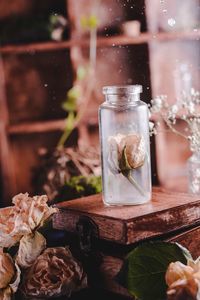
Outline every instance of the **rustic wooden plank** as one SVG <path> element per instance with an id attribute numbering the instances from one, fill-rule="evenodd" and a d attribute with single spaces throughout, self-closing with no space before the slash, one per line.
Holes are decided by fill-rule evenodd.
<path id="1" fill-rule="evenodd" d="M 8 134 L 14 135 L 19 134 L 38 133 L 44 132 L 55 131 L 57 130 L 62 131 L 65 127 L 65 119 L 62 119 L 58 120 L 45 121 L 35 122 L 25 122 L 20 124 L 12 125 L 8 126 L 7 129 Z"/>
<path id="2" fill-rule="evenodd" d="M 112 240 L 118 243 L 126 244 L 130 244 L 138 241 L 157 236 L 161 236 L 164 234 L 199 223 L 200 215 L 200 201 L 199 197 L 186 194 L 175 194 L 158 188 L 154 188 L 151 202 L 142 205 L 132 206 L 123 206 L 119 207 L 117 206 L 109 207 L 104 205 L 101 198 L 101 195 L 96 195 L 79 199 L 61 203 L 58 204 L 60 211 L 54 218 L 54 224 L 55 228 L 68 230 L 72 232 L 75 231 L 75 225 L 79 217 L 83 215 L 90 217 L 97 225 L 99 229 L 99 235 L 100 239 Z"/>
<path id="3" fill-rule="evenodd" d="M 147 43 L 153 41 L 166 41 L 179 39 L 182 40 L 200 40 L 200 30 L 195 31 L 171 32 L 162 32 L 154 34 L 148 33 L 142 33 L 137 37 L 122 36 L 122 35 L 110 37 L 99 37 L 97 41 L 97 47 L 103 47 L 123 45 L 130 45 Z M 4 46 L 0 47 L 0 53 L 5 54 L 17 54 L 37 52 L 56 51 L 62 50 L 63 49 L 67 49 L 76 46 L 84 47 L 88 47 L 90 41 L 86 38 L 82 39 L 72 39 L 68 41 L 54 42 L 54 41 L 38 43 L 34 43 L 19 45 L 12 45 Z"/>

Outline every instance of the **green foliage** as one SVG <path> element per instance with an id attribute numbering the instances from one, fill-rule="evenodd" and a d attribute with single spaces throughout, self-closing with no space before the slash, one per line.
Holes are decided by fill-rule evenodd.
<path id="1" fill-rule="evenodd" d="M 166 294 L 167 286 L 165 280 L 165 274 L 170 263 L 173 262 L 179 261 L 186 265 L 188 259 L 192 259 L 192 258 L 188 250 L 176 243 L 160 242 L 150 242 L 141 245 L 137 247 L 132 251 L 128 255 L 122 268 L 119 274 L 117 279 L 119 283 L 126 287 L 130 293 L 132 295 L 141 300 L 162 300 L 166 298 Z"/>
<path id="2" fill-rule="evenodd" d="M 81 18 L 81 25 L 83 29 L 89 29 L 91 30 L 97 28 L 99 21 L 96 15 L 91 14 L 89 17 L 83 16 Z"/>
<path id="3" fill-rule="evenodd" d="M 77 78 L 78 80 L 82 80 L 86 77 L 87 71 L 87 69 L 83 66 L 79 66 L 77 70 Z"/>
<path id="4" fill-rule="evenodd" d="M 71 178 L 63 187 L 60 192 L 56 199 L 56 202 L 60 201 L 73 199 L 85 196 L 87 196 L 100 193 L 102 190 L 101 181 L 101 177 L 99 176 L 95 176 L 91 175 L 87 177 L 85 176 L 77 176 L 71 177 Z"/>
<path id="5" fill-rule="evenodd" d="M 78 87 L 77 86 L 73 86 L 67 93 L 67 96 L 65 102 L 63 102 L 62 107 L 65 111 L 69 112 L 76 111 L 77 105 L 77 100 L 80 96 L 80 91 Z"/>
<path id="6" fill-rule="evenodd" d="M 72 131 L 74 128 L 74 124 L 76 120 L 76 116 L 75 112 L 71 111 L 70 110 L 66 119 L 66 122 L 64 131 L 59 141 L 58 146 L 63 146 L 65 142 L 70 135 Z"/>

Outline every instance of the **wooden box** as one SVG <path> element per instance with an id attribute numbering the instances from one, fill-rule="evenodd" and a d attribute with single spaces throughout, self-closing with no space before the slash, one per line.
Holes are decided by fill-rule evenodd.
<path id="1" fill-rule="evenodd" d="M 59 213 L 54 216 L 53 222 L 54 228 L 67 230 L 69 238 L 65 243 L 70 243 L 75 236 L 79 242 L 75 247 L 79 247 L 85 252 L 88 257 L 98 257 L 99 253 L 101 257 L 97 270 L 95 270 L 95 274 L 99 273 L 101 280 L 93 280 L 97 286 L 119 294 L 128 295 L 127 291 L 118 285 L 114 278 L 122 266 L 123 260 L 127 253 L 137 245 L 142 242 L 149 239 L 154 240 L 161 240 L 176 241 L 189 249 L 194 257 L 200 256 L 198 251 L 200 244 L 200 197 L 191 195 L 174 193 L 158 188 L 154 188 L 153 191 L 152 201 L 146 204 L 134 206 L 118 206 L 108 207 L 103 204 L 101 195 L 96 195 L 66 202 L 58 203 Z"/>

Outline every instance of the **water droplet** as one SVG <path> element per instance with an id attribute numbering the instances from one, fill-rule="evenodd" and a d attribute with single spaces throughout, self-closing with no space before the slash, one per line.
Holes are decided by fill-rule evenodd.
<path id="1" fill-rule="evenodd" d="M 197 32 L 199 30 L 196 28 L 192 30 L 195 32 Z"/>
<path id="2" fill-rule="evenodd" d="M 132 9 L 133 9 L 133 6 L 129 7 Z"/>
<path id="3" fill-rule="evenodd" d="M 162 11 L 163 13 L 167 13 L 167 9 L 163 9 Z"/>
<path id="4" fill-rule="evenodd" d="M 171 18 L 169 19 L 168 20 L 168 25 L 172 27 L 176 24 L 176 23 L 175 19 Z"/>
<path id="5" fill-rule="evenodd" d="M 113 43 L 112 46 L 115 46 L 115 43 Z"/>
<path id="6" fill-rule="evenodd" d="M 148 85 L 146 89 L 149 90 L 150 86 L 149 88 Z"/>
<path id="7" fill-rule="evenodd" d="M 44 87 L 48 87 L 48 84 L 46 83 L 45 82 Z"/>

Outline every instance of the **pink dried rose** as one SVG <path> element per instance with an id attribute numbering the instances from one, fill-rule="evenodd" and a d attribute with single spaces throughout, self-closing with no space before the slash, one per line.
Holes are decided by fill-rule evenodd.
<path id="1" fill-rule="evenodd" d="M 48 206 L 47 201 L 48 201 L 47 196 L 43 195 L 44 196 L 39 196 L 29 197 L 28 193 L 23 194 L 19 194 L 14 197 L 12 202 L 15 205 L 7 208 L 0 209 L 0 247 L 10 247 L 19 242 L 22 237 L 23 236 L 31 233 L 38 228 L 42 226 L 47 219 L 54 213 L 57 212 L 57 209 Z"/>
<path id="2" fill-rule="evenodd" d="M 2 248 L 0 248 L 0 300 L 10 300 L 13 294 L 17 291 L 19 283 L 20 283 L 20 275 L 21 273 L 19 268 L 17 264 L 15 264 L 13 260 L 9 254 L 5 253 L 4 253 Z"/>
<path id="3" fill-rule="evenodd" d="M 72 292 L 74 292 L 86 287 L 87 285 L 87 278 L 80 263 L 73 257 L 69 249 L 62 247 L 58 247 L 56 248 L 48 248 L 40 255 L 32 266 L 27 272 L 22 287 L 22 291 L 25 295 L 27 297 L 46 298 L 62 296 L 70 296 Z"/>
<path id="4" fill-rule="evenodd" d="M 167 270 L 165 278 L 168 286 L 168 290 L 167 292 L 169 299 L 179 299 L 179 297 L 183 297 L 180 295 L 184 295 L 185 299 L 193 299 L 200 300 L 200 262 L 198 261 L 188 261 L 188 265 L 185 265 L 180 262 L 176 261 L 178 262 L 170 263 L 170 264 Z M 189 298 L 186 298 L 186 294 L 187 296 Z"/>

